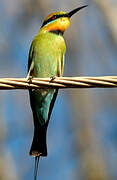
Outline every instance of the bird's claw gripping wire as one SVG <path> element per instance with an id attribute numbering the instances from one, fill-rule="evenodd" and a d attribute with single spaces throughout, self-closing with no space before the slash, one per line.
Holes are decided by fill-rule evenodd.
<path id="1" fill-rule="evenodd" d="M 32 83 L 32 79 L 33 77 L 29 75 L 29 76 L 26 77 L 26 79 L 29 84 Z"/>
<path id="2" fill-rule="evenodd" d="M 50 76 L 50 82 L 54 81 L 56 78 L 56 76 L 52 76 L 51 78 Z"/>

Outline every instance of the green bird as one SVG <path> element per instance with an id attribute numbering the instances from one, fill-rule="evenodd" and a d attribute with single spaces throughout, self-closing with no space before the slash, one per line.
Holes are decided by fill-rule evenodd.
<path id="1" fill-rule="evenodd" d="M 76 8 L 68 13 L 62 11 L 58 12 L 51 13 L 49 16 L 47 16 L 42 25 L 39 32 L 36 36 L 32 42 L 29 54 L 28 65 L 28 74 L 27 79 L 29 79 L 34 77 L 43 78 L 48 78 L 58 77 L 62 76 L 63 72 L 64 64 L 64 57 L 66 49 L 65 40 L 64 42 L 63 34 L 70 24 L 70 20 L 71 16 L 80 10 L 86 7 L 86 6 Z M 35 157 L 35 178 L 33 179 L 36 179 L 38 166 L 39 157 L 42 156 L 47 156 L 47 150 L 46 139 L 47 129 L 52 110 L 58 93 L 58 89 L 30 89 L 32 90 L 29 90 L 31 109 L 32 107 L 34 126 L 34 135 L 32 145 L 30 151 L 30 155 Z"/>

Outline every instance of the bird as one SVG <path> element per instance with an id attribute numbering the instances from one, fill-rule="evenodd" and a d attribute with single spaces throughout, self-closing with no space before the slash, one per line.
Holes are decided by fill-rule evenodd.
<path id="1" fill-rule="evenodd" d="M 55 12 L 52 13 L 47 16 L 42 24 L 40 30 L 33 40 L 30 48 L 28 60 L 28 71 L 27 80 L 31 81 L 30 80 L 34 77 L 39 78 L 49 78 L 52 80 L 57 77 L 61 77 L 63 73 L 64 65 L 64 58 L 66 50 L 66 46 L 65 41 L 63 35 L 66 29 L 69 27 L 70 23 L 70 18 L 76 13 L 80 10 L 86 7 L 87 7 L 87 5 L 83 5 L 85 6 L 78 7 L 67 13 L 63 11 Z M 34 127 L 34 134 L 32 143 L 31 148 L 29 153 L 30 155 L 35 157 L 35 159 L 34 180 L 36 180 L 37 176 L 38 167 L 39 159 L 40 156 L 46 157 L 47 155 L 47 141 L 46 143 L 47 129 L 48 125 L 52 111 L 58 93 L 58 89 L 54 89 L 48 88 L 44 89 L 38 88 L 40 89 L 30 89 L 29 91 L 31 110 L 32 108 Z"/>

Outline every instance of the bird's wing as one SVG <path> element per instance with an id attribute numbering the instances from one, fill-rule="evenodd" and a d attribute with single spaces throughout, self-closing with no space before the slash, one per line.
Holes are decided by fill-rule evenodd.
<path id="1" fill-rule="evenodd" d="M 33 43 L 32 43 L 30 48 L 28 60 L 28 76 L 31 76 L 34 68 L 34 61 L 33 60 L 34 56 L 34 52 Z"/>

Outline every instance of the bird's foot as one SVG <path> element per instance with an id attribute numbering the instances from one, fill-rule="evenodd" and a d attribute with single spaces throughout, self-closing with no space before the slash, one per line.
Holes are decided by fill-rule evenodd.
<path id="1" fill-rule="evenodd" d="M 32 79 L 33 77 L 29 75 L 26 77 L 27 82 L 30 84 L 32 81 Z"/>
<path id="2" fill-rule="evenodd" d="M 50 76 L 50 82 L 51 82 L 56 79 L 56 76 L 52 76 L 51 78 Z"/>

